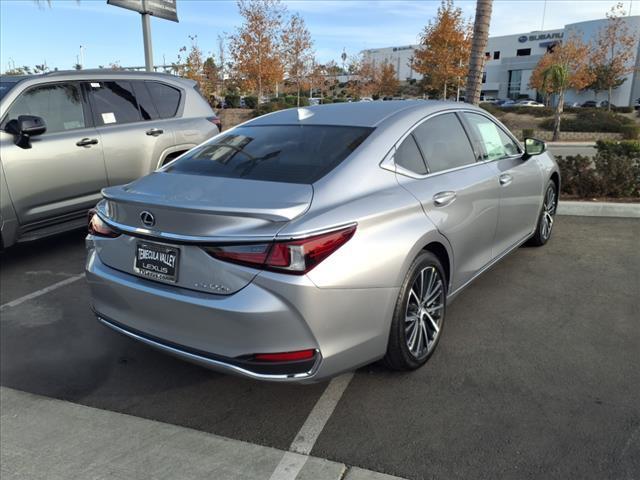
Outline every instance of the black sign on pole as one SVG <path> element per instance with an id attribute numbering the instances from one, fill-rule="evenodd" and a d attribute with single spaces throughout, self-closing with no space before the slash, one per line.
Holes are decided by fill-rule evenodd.
<path id="1" fill-rule="evenodd" d="M 178 22 L 176 0 L 107 0 L 107 4 L 131 10 L 143 14 L 148 14 L 160 18 L 176 22 Z"/>

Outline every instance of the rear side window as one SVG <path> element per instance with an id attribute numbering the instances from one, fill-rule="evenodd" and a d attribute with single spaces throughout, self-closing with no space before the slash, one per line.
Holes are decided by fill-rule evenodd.
<path id="1" fill-rule="evenodd" d="M 160 118 L 170 118 L 175 116 L 177 112 L 180 103 L 181 93 L 178 89 L 174 88 L 162 83 L 157 82 L 147 81 L 146 84 L 158 112 Z"/>
<path id="2" fill-rule="evenodd" d="M 269 125 L 239 127 L 225 134 L 220 135 L 184 155 L 165 171 L 169 172 L 221 177 L 292 183 L 312 184 L 335 168 L 365 140 L 373 129 L 364 127 L 327 126 L 313 125 Z"/>
<path id="3" fill-rule="evenodd" d="M 475 163 L 475 156 L 468 138 L 457 116 L 453 113 L 447 113 L 435 117 L 419 125 L 413 132 L 417 142 L 423 154 L 430 172 L 433 173 Z"/>
<path id="4" fill-rule="evenodd" d="M 96 126 L 103 126 L 113 124 L 123 124 L 140 121 L 141 117 L 131 83 L 127 81 L 94 81 L 89 83 L 89 95 Z"/>
<path id="5" fill-rule="evenodd" d="M 141 116 L 143 120 L 154 120 L 159 118 L 157 111 L 146 86 L 144 81 L 131 81 L 139 107 Z"/>
<path id="6" fill-rule="evenodd" d="M 410 134 L 398 147 L 394 156 L 394 160 L 396 164 L 412 172 L 423 175 L 427 173 L 427 169 L 422 156 L 416 144 L 414 137 Z"/>

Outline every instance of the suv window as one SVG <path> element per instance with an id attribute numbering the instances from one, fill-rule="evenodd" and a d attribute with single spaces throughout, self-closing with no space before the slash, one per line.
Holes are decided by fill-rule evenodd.
<path id="1" fill-rule="evenodd" d="M 413 132 L 417 142 L 423 154 L 428 167 L 431 173 L 475 163 L 475 155 L 466 133 L 457 117 L 453 112 L 439 115 L 420 124 Z"/>
<path id="2" fill-rule="evenodd" d="M 162 83 L 150 81 L 145 81 L 146 84 L 159 114 L 160 118 L 170 118 L 175 116 L 177 112 L 180 103 L 181 93 L 178 89 L 174 88 Z"/>
<path id="3" fill-rule="evenodd" d="M 11 106 L 6 115 L 5 121 L 16 119 L 21 115 L 33 115 L 41 117 L 46 121 L 47 133 L 53 133 L 70 130 L 84 128 L 85 122 L 81 93 L 79 87 L 75 84 L 49 84 L 31 88 L 21 94 Z"/>
<path id="4" fill-rule="evenodd" d="M 160 118 L 144 81 L 131 81 L 140 110 L 143 120 L 154 120 Z"/>
<path id="5" fill-rule="evenodd" d="M 92 108 L 96 126 L 101 126 L 113 124 L 122 124 L 140 121 L 141 117 L 131 83 L 127 81 L 92 81 L 88 83 L 89 96 Z"/>
<path id="6" fill-rule="evenodd" d="M 166 172 L 232 178 L 242 178 L 267 181 L 309 184 L 314 183 L 332 170 L 354 151 L 366 139 L 373 129 L 364 127 L 326 126 L 316 125 L 265 125 L 238 127 L 227 133 L 218 136 L 185 154 L 167 168 Z"/>
<path id="7" fill-rule="evenodd" d="M 483 156 L 485 160 L 494 160 L 522 153 L 520 148 L 498 125 L 488 118 L 479 114 L 469 113 L 465 113 L 466 118 L 470 124 L 476 135 L 484 147 L 485 152 Z"/>
<path id="8" fill-rule="evenodd" d="M 398 147 L 394 156 L 394 160 L 396 164 L 412 172 L 423 175 L 427 173 L 427 169 L 420 151 L 412 134 L 410 134 Z"/>

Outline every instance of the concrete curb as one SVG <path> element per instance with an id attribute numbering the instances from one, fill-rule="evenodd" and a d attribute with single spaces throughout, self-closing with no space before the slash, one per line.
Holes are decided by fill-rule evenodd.
<path id="1" fill-rule="evenodd" d="M 575 201 L 563 201 L 561 200 L 558 205 L 557 214 L 560 215 L 583 216 L 608 217 L 640 218 L 640 203 L 625 203 L 603 202 Z"/>
<path id="2" fill-rule="evenodd" d="M 3 480 L 20 480 L 26 478 L 37 480 L 115 480 L 151 478 L 158 480 L 199 480 L 205 478 L 231 480 L 268 480 L 285 454 L 292 454 L 304 459 L 303 468 L 293 476 L 285 474 L 277 476 L 277 480 L 293 478 L 300 480 L 404 480 L 397 477 L 349 466 L 342 463 L 311 456 L 302 455 L 231 439 L 200 431 L 19 391 L 0 386 L 0 417 L 2 424 L 0 431 L 0 472 Z"/>

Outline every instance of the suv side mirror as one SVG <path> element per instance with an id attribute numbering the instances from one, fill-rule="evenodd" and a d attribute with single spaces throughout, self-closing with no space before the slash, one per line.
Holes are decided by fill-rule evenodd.
<path id="1" fill-rule="evenodd" d="M 546 151 L 546 142 L 533 138 L 525 138 L 525 157 L 528 158 L 535 155 L 538 155 Z"/>
<path id="2" fill-rule="evenodd" d="M 30 137 L 41 135 L 46 132 L 46 124 L 43 118 L 37 116 L 27 115 L 21 115 L 16 119 L 11 120 L 6 124 L 5 129 L 7 132 L 16 136 L 15 143 L 18 147 L 26 149 L 31 148 Z"/>

